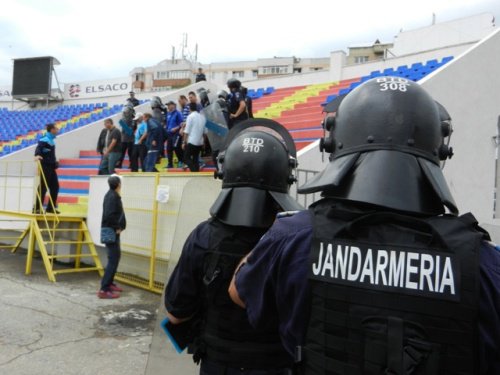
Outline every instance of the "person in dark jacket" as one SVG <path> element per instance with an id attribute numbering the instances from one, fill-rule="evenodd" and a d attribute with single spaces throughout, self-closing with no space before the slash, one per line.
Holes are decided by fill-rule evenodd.
<path id="1" fill-rule="evenodd" d="M 323 199 L 313 203 L 308 210 L 276 221 L 239 268 L 230 288 L 231 298 L 241 306 L 246 306 L 248 320 L 255 328 L 277 318 L 283 346 L 300 362 L 299 374 L 359 374 L 428 375 L 455 374 L 500 375 L 500 252 L 471 213 L 458 216 L 458 209 L 441 169 L 441 164 L 454 155 L 449 143 L 452 132 L 451 119 L 441 115 L 435 101 L 418 83 L 399 77 L 387 76 L 369 80 L 350 92 L 341 103 L 334 117 L 326 118 L 324 125 L 329 134 L 321 140 L 320 149 L 331 154 L 330 161 L 324 170 L 297 189 L 299 193 L 322 193 Z"/>
<path id="2" fill-rule="evenodd" d="M 127 98 L 127 103 L 133 104 L 131 105 L 134 107 L 140 105 L 140 101 L 136 98 L 135 97 L 135 93 L 132 91 L 129 92 L 130 96 L 131 97 Z"/>
<path id="3" fill-rule="evenodd" d="M 211 218 L 201 223 L 191 232 L 184 245 L 181 256 L 168 282 L 165 293 L 165 304 L 171 325 L 177 325 L 177 331 L 192 332 L 196 334 L 178 335 L 182 340 L 190 343 L 188 349 L 196 362 L 201 360 L 200 375 L 224 374 L 255 375 L 287 375 L 293 359 L 287 354 L 279 339 L 278 328 L 264 325 L 255 330 L 250 326 L 244 310 L 231 303 L 227 290 L 233 271 L 246 250 L 252 248 L 272 224 L 278 211 L 296 210 L 302 207 L 288 195 L 289 187 L 294 180 L 293 171 L 296 153 L 292 137 L 280 124 L 268 119 L 254 119 L 228 133 L 228 145 L 219 157 L 220 167 L 218 177 L 222 178 L 222 191 L 210 209 Z"/>
<path id="4" fill-rule="evenodd" d="M 40 161 L 43 174 L 41 178 L 39 189 L 39 195 L 36 199 L 35 206 L 33 212 L 37 214 L 41 213 L 41 208 L 43 204 L 47 190 L 48 189 L 50 193 L 51 201 L 48 203 L 46 211 L 48 213 L 60 213 L 56 208 L 59 189 L 59 184 L 56 169 L 58 168 L 58 164 L 55 152 L 55 143 L 54 141 L 58 132 L 58 128 L 53 124 L 51 123 L 46 126 L 46 135 L 40 139 L 35 150 L 35 159 Z"/>
<path id="5" fill-rule="evenodd" d="M 252 99 L 249 95 L 248 97 L 248 89 L 242 85 L 241 90 L 244 97 L 245 102 L 247 109 L 248 116 L 249 118 L 253 118 L 253 109 L 252 111 L 253 103 Z"/>
<path id="6" fill-rule="evenodd" d="M 104 127 L 101 132 L 98 139 L 96 150 L 101 156 L 101 163 L 103 157 L 104 151 L 106 144 L 106 139 L 107 131 L 108 131 L 106 127 Z M 103 174 L 101 170 L 102 169 L 99 169 L 98 174 L 101 175 Z"/>
<path id="7" fill-rule="evenodd" d="M 116 273 L 120 259 L 121 254 L 120 241 L 120 234 L 126 227 L 126 220 L 120 194 L 121 188 L 121 178 L 117 175 L 112 175 L 108 178 L 109 190 L 104 197 L 103 206 L 103 211 L 101 227 L 108 227 L 113 228 L 116 232 L 116 241 L 112 243 L 107 243 L 106 246 L 108 254 L 108 262 L 101 282 L 101 286 L 97 297 L 104 299 L 120 298 L 119 292 L 124 291 L 114 283 L 114 277 Z"/>
<path id="8" fill-rule="evenodd" d="M 206 81 L 206 75 L 204 73 L 202 67 L 198 68 L 198 73 L 196 75 L 195 79 L 195 83 L 201 82 L 202 81 Z"/>

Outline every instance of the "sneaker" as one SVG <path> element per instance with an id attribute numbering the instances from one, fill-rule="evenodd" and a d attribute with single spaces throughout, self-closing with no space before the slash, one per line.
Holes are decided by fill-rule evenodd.
<path id="1" fill-rule="evenodd" d="M 113 292 L 123 292 L 123 289 L 117 285 L 113 283 L 113 284 L 110 285 L 110 290 Z"/>
<path id="2" fill-rule="evenodd" d="M 199 170 L 201 170 L 207 165 L 205 163 L 201 163 L 199 166 Z"/>
<path id="3" fill-rule="evenodd" d="M 115 293 L 110 290 L 109 291 L 99 290 L 99 291 L 97 294 L 98 298 L 103 299 L 113 299 L 118 298 L 121 296 L 117 293 Z"/>
<path id="4" fill-rule="evenodd" d="M 177 167 L 179 168 L 183 168 L 184 164 L 182 162 L 178 162 Z"/>

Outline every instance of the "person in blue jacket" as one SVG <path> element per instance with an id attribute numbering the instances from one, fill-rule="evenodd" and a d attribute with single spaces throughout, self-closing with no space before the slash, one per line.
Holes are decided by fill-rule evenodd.
<path id="1" fill-rule="evenodd" d="M 49 190 L 51 199 L 47 205 L 46 212 L 49 213 L 58 213 L 60 212 L 56 209 L 59 190 L 59 185 L 57 172 L 58 164 L 55 151 L 55 139 L 59 129 L 52 123 L 46 125 L 46 133 L 38 142 L 35 152 L 35 159 L 40 161 L 40 163 L 43 174 L 40 178 L 39 194 L 36 198 L 35 206 L 32 212 L 37 214 L 41 213 L 42 206 L 48 189 Z"/>
<path id="2" fill-rule="evenodd" d="M 163 129 L 160 123 L 155 120 L 150 113 L 143 113 L 143 120 L 146 124 L 147 128 L 146 133 L 146 139 L 147 155 L 145 161 L 145 172 L 158 172 L 155 166 L 157 162 L 158 157 L 161 147 L 163 147 Z"/>
<path id="3" fill-rule="evenodd" d="M 252 122 L 241 123 L 242 127 L 236 128 L 229 132 L 226 144 L 219 156 L 220 169 L 217 176 L 223 179 L 222 190 L 210 210 L 211 218 L 201 223 L 194 229 L 185 242 L 180 259 L 168 282 L 165 292 L 165 304 L 169 321 L 176 325 L 187 325 L 198 329 L 181 329 L 186 332 L 197 331 L 192 336 L 181 339 L 190 342 L 188 349 L 197 363 L 201 360 L 200 375 L 228 374 L 251 375 L 288 375 L 292 360 L 283 347 L 276 326 L 264 325 L 255 330 L 250 326 L 244 310 L 232 303 L 227 292 L 234 270 L 243 256 L 250 251 L 274 221 L 278 211 L 294 210 L 302 208 L 288 193 L 290 185 L 294 182 L 293 172 L 296 152 L 293 140 L 285 128 L 270 119 L 256 119 Z"/>
<path id="4" fill-rule="evenodd" d="M 173 101 L 169 101 L 167 104 L 168 111 L 167 114 L 167 155 L 168 161 L 167 168 L 173 168 L 173 154 L 175 150 L 178 161 L 180 167 L 182 167 L 183 160 L 182 139 L 180 135 L 180 131 L 184 120 L 181 112 L 176 109 L 176 103 Z"/>
<path id="5" fill-rule="evenodd" d="M 299 188 L 300 193 L 322 192 L 323 198 L 296 215 L 280 219 L 265 235 L 236 271 L 229 290 L 233 301 L 246 308 L 250 324 L 258 326 L 277 316 L 281 338 L 289 353 L 293 355 L 302 374 L 488 374 L 500 374 L 500 252 L 470 213 L 460 216 L 439 164 L 454 154 L 445 140 L 451 135 L 451 123 L 440 119 L 436 103 L 417 83 L 396 77 L 381 77 L 366 82 L 347 95 L 335 115 L 325 123 L 329 136 L 321 140 L 321 149 L 331 154 L 331 160 L 323 171 Z"/>

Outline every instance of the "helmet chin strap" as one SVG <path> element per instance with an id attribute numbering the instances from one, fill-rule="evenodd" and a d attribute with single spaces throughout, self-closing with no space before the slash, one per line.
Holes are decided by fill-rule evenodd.
<path id="1" fill-rule="evenodd" d="M 451 137 L 453 133 L 453 129 L 452 122 L 451 117 L 450 119 L 442 122 L 442 123 L 446 123 L 449 128 L 449 133 L 447 136 L 443 136 L 443 144 L 445 144 L 445 138 L 446 140 L 446 148 L 449 150 L 447 158 L 443 161 L 441 165 L 441 169 L 443 170 L 446 164 L 447 159 L 451 158 L 453 155 L 453 148 L 449 147 L 451 141 Z"/>

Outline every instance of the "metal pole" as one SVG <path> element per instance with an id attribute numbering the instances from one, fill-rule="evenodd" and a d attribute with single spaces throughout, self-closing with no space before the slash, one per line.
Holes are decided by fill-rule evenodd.
<path id="1" fill-rule="evenodd" d="M 149 288 L 153 289 L 154 285 L 154 281 L 156 258 L 157 232 L 158 220 L 158 206 L 159 204 L 156 198 L 156 194 L 157 188 L 159 184 L 159 173 L 155 173 L 155 181 L 153 195 L 153 208 L 152 215 L 153 213 L 152 224 L 152 230 L 151 253 L 150 263 L 149 282 Z"/>

